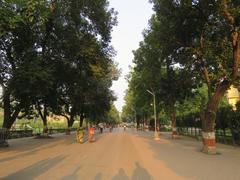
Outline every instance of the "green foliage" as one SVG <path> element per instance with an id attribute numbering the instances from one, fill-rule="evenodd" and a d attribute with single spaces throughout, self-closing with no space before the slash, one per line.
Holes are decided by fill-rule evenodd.
<path id="1" fill-rule="evenodd" d="M 164 109 L 166 113 L 160 114 L 160 120 L 166 114 L 175 113 L 175 105 L 177 102 L 181 102 L 187 97 L 192 96 L 192 89 L 196 87 L 196 80 L 187 67 L 180 67 L 178 63 L 179 59 L 185 58 L 185 56 L 176 54 L 171 51 L 175 46 L 176 42 L 171 40 L 171 37 L 167 37 L 168 34 L 164 31 L 168 31 L 165 27 L 165 23 L 157 19 L 157 15 L 153 15 L 149 23 L 149 28 L 144 31 L 144 40 L 139 44 L 139 48 L 133 52 L 135 65 L 132 70 L 129 76 L 129 89 L 126 95 L 126 107 L 124 107 L 124 115 L 132 118 L 135 110 L 137 114 L 142 119 L 151 117 L 153 113 L 150 105 L 152 102 L 153 96 L 146 91 L 149 90 L 156 95 L 157 107 L 158 113 L 162 109 Z"/>
<path id="2" fill-rule="evenodd" d="M 109 8 L 109 4 L 107 0 L 89 1 L 79 0 L 61 1 L 32 0 L 28 1 L 10 0 L 8 1 L 1 1 L 0 12 L 1 17 L 0 22 L 0 55 L 1 59 L 0 66 L 0 83 L 4 88 L 4 92 L 5 100 L 10 99 L 9 106 L 5 105 L 4 107 L 9 113 L 6 114 L 4 119 L 5 123 L 4 126 L 11 126 L 20 110 L 22 116 L 31 115 L 34 111 L 38 111 L 44 121 L 51 112 L 60 115 L 64 115 L 73 119 L 78 115 L 83 115 L 94 120 L 105 115 L 110 109 L 111 103 L 115 98 L 110 88 L 113 80 L 117 80 L 119 73 L 115 64 L 112 59 L 115 52 L 110 45 L 112 27 L 117 24 L 116 17 L 116 12 Z"/>
<path id="3" fill-rule="evenodd" d="M 4 109 L 0 108 L 0 126 L 2 126 L 3 122 L 3 115 L 4 117 L 3 113 L 3 110 Z"/>
<path id="4" fill-rule="evenodd" d="M 116 108 L 114 104 L 111 104 L 111 108 L 107 115 L 107 122 L 111 123 L 112 124 L 117 124 L 121 122 L 120 115 Z"/>
<path id="5" fill-rule="evenodd" d="M 162 46 L 163 58 L 170 59 L 170 68 L 172 62 L 177 63 L 181 70 L 187 72 L 186 76 L 190 77 L 190 79 L 194 81 L 189 81 L 190 93 L 192 88 L 202 86 L 203 84 L 207 86 L 207 98 L 202 100 L 200 113 L 203 121 L 205 122 L 203 128 L 204 131 L 213 131 L 215 116 L 211 115 L 216 113 L 219 104 L 224 94 L 231 85 L 239 81 L 238 71 L 240 42 L 239 20 L 239 5 L 235 0 L 223 1 L 180 1 L 158 0 L 152 0 L 156 14 L 156 18 L 160 25 L 157 29 L 158 33 L 158 39 Z M 177 93 L 176 88 L 172 88 L 176 85 L 169 81 L 168 90 L 168 94 L 170 95 L 175 93 L 175 96 L 180 97 L 182 95 Z M 173 72 L 171 76 L 171 68 L 168 69 L 168 80 L 175 79 Z M 187 92 L 184 87 L 180 90 Z M 187 81 L 181 80 L 182 84 L 183 84 Z M 169 108 L 173 110 L 173 106 Z M 173 89 L 176 91 L 170 91 Z"/>

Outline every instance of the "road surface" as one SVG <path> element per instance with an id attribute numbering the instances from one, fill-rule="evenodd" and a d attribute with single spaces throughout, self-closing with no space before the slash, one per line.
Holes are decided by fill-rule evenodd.
<path id="1" fill-rule="evenodd" d="M 26 180 L 35 179 L 47 179 L 52 180 L 56 179 L 65 180 L 74 180 L 78 179 L 83 180 L 149 180 L 153 179 L 160 180 L 178 180 L 185 179 L 212 180 L 240 180 L 240 148 L 223 145 L 218 145 L 218 151 L 222 154 L 218 155 L 207 155 L 200 152 L 201 146 L 201 142 L 185 137 L 173 141 L 169 133 L 161 133 L 161 141 L 154 141 L 152 137 L 153 133 L 149 132 L 139 132 L 129 129 L 124 132 L 123 129 L 114 129 L 113 133 L 105 132 L 97 137 L 97 141 L 93 143 L 76 144 L 75 139 L 75 134 L 69 136 L 63 135 L 55 135 L 50 139 L 38 139 L 28 138 L 9 140 L 10 148 L 0 149 L 0 179 Z"/>

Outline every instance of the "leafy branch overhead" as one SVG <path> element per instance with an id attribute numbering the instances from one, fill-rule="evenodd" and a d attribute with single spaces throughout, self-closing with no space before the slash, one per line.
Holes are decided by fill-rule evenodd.
<path id="1" fill-rule="evenodd" d="M 113 60 L 115 53 L 114 49 L 110 46 L 112 28 L 118 23 L 116 17 L 117 13 L 114 9 L 110 8 L 108 0 L 93 0 L 87 1 L 83 0 L 55 1 L 39 0 L 41 1 L 29 0 L 8 0 L 1 1 L 0 12 L 0 55 L 1 59 L 0 64 L 0 82 L 4 90 L 4 128 L 10 128 L 17 116 L 13 117 L 14 111 L 17 115 L 20 111 L 31 113 L 30 109 L 36 108 L 43 119 L 44 125 L 47 126 L 47 117 L 50 112 L 67 117 L 70 126 L 77 115 L 95 119 L 106 114 L 110 110 L 112 102 L 116 99 L 110 89 L 113 80 L 117 80 L 119 75 L 119 71 L 116 64 Z"/>

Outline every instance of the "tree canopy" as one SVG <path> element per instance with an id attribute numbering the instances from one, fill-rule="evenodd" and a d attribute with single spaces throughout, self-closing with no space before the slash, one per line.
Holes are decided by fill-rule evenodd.
<path id="1" fill-rule="evenodd" d="M 157 94 L 159 102 L 162 102 L 163 106 L 169 110 L 171 116 L 172 122 L 175 117 L 175 107 L 176 103 L 181 103 L 188 97 L 194 95 L 201 86 L 205 86 L 207 90 L 207 95 L 205 104 L 201 105 L 202 110 L 200 115 L 202 122 L 203 133 L 204 151 L 209 152 L 215 149 L 215 137 L 214 133 L 216 113 L 219 104 L 222 98 L 231 85 L 237 85 L 239 81 L 240 41 L 240 2 L 233 0 L 201 0 L 197 1 L 193 0 L 151 0 L 155 13 L 150 20 L 148 29 L 144 31 L 144 40 L 139 44 L 139 48 L 134 53 L 134 61 L 135 65 L 131 74 L 130 84 L 127 97 L 130 91 L 134 98 L 141 97 L 142 103 L 136 103 L 140 106 L 148 102 L 144 99 L 147 95 L 142 93 L 149 88 Z M 140 84 L 137 90 L 136 84 Z M 175 123 L 171 124 L 174 128 Z"/>
<path id="2" fill-rule="evenodd" d="M 72 0 L 68 1 L 26 0 L 21 1 L 15 0 L 1 1 L 0 10 L 0 56 L 1 60 L 0 65 L 0 83 L 3 87 L 4 119 L 3 127 L 9 129 L 18 116 L 21 111 L 24 116 L 31 113 L 33 109 L 37 110 L 43 121 L 45 126 L 47 126 L 47 117 L 50 112 L 59 115 L 65 116 L 68 120 L 69 128 L 73 123 L 74 119 L 78 114 L 83 118 L 87 117 L 94 119 L 104 115 L 111 109 L 111 105 L 115 98 L 114 94 L 110 89 L 113 80 L 117 80 L 119 75 L 116 63 L 112 60 L 115 53 L 114 49 L 110 46 L 112 27 L 117 24 L 116 16 L 117 14 L 115 10 L 109 7 L 109 2 L 106 0 Z"/>

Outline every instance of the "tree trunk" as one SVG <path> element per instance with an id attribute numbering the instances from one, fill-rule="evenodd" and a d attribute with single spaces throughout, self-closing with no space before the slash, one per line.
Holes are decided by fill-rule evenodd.
<path id="1" fill-rule="evenodd" d="M 143 129 L 145 132 L 146 120 L 146 116 L 144 114 L 143 121 Z"/>
<path id="2" fill-rule="evenodd" d="M 137 130 L 138 130 L 140 125 L 140 121 L 138 117 L 137 116 L 136 122 L 137 120 L 136 124 L 137 122 Z"/>
<path id="3" fill-rule="evenodd" d="M 71 116 L 69 119 L 68 124 L 68 128 L 71 128 L 74 122 L 74 116 Z"/>
<path id="4" fill-rule="evenodd" d="M 74 121 L 74 116 L 70 116 L 69 120 L 67 121 L 68 123 L 68 127 L 66 131 L 66 135 L 70 135 L 71 133 L 71 129 L 73 125 Z"/>
<path id="5" fill-rule="evenodd" d="M 8 130 L 12 127 L 13 124 L 16 120 L 20 111 L 21 111 L 22 103 L 17 104 L 13 112 L 11 112 L 10 95 L 11 94 L 7 92 L 5 88 L 3 90 L 3 95 L 4 111 L 4 118 L 3 125 L 2 127 Z"/>
<path id="6" fill-rule="evenodd" d="M 82 127 L 83 125 L 84 118 L 84 114 L 82 112 L 80 115 L 80 122 L 79 126 Z"/>
<path id="7" fill-rule="evenodd" d="M 223 139 L 225 144 L 227 144 L 226 137 L 226 130 L 227 129 L 223 128 Z"/>
<path id="8" fill-rule="evenodd" d="M 10 106 L 10 95 L 5 92 L 3 87 L 3 97 L 4 119 L 2 127 L 0 134 L 0 136 L 3 136 L 0 139 L 0 147 L 5 147 L 9 146 L 7 141 L 8 137 L 8 133 L 11 126 L 9 123 L 11 113 Z"/>
<path id="9" fill-rule="evenodd" d="M 43 120 L 42 118 L 44 127 L 43 129 L 43 133 L 47 135 L 48 133 L 47 119 L 45 117 Z"/>
<path id="10" fill-rule="evenodd" d="M 22 104 L 21 103 L 17 105 L 16 106 L 13 112 L 11 112 L 10 95 L 10 94 L 6 89 L 6 88 L 2 86 L 3 88 L 3 103 L 4 115 L 2 129 L 0 131 L 0 136 L 2 136 L 2 138 L 0 138 L 0 146 L 8 146 L 8 142 L 7 141 L 9 133 L 9 131 L 13 124 L 16 120 L 21 109 Z"/>
<path id="11" fill-rule="evenodd" d="M 170 117 L 172 125 L 172 137 L 173 139 L 177 138 L 177 134 L 176 119 L 176 113 L 175 102 L 173 102 L 170 106 Z"/>
<path id="12" fill-rule="evenodd" d="M 206 110 L 204 111 L 204 115 L 202 121 L 202 130 L 203 128 L 202 135 L 203 147 L 202 151 L 208 154 L 216 154 L 216 146 L 215 129 L 215 125 L 216 113 L 218 105 L 221 99 L 226 91 L 230 86 L 230 82 L 226 80 L 227 81 L 223 80 L 218 86 L 215 93 L 208 101 Z"/>
<path id="13" fill-rule="evenodd" d="M 9 122 L 11 118 L 11 111 L 10 98 L 10 94 L 6 92 L 5 87 L 3 90 L 3 101 L 4 115 L 3 128 L 10 129 L 11 127 L 10 122 Z"/>
<path id="14" fill-rule="evenodd" d="M 43 120 L 44 127 L 43 131 L 44 135 L 48 136 L 49 130 L 48 131 L 47 120 L 47 109 L 45 104 L 44 106 L 44 110 L 43 114 L 44 112 L 43 117 L 44 117 Z"/>
<path id="15" fill-rule="evenodd" d="M 70 118 L 65 114 L 61 114 L 62 116 L 66 118 L 68 127 L 66 130 L 66 135 L 70 135 L 71 131 L 71 126 L 72 128 L 73 122 L 71 125 L 70 120 L 71 116 Z"/>
<path id="16" fill-rule="evenodd" d="M 41 108 L 39 104 L 38 104 L 37 108 L 38 106 L 38 112 L 43 122 L 43 134 L 44 136 L 48 136 L 48 135 L 49 131 L 48 133 L 47 118 L 47 109 L 45 104 L 43 108 L 43 112 L 42 113 Z"/>
<path id="17" fill-rule="evenodd" d="M 235 136 L 234 128 L 232 126 L 231 128 L 232 140 L 232 144 L 235 146 L 236 145 Z"/>
<path id="18" fill-rule="evenodd" d="M 161 126 L 161 122 L 159 117 L 158 119 L 157 124 L 158 125 L 157 129 L 160 131 Z"/>
<path id="19" fill-rule="evenodd" d="M 67 124 L 68 122 L 68 127 L 66 133 L 66 135 L 70 135 L 71 133 L 71 129 L 75 120 L 74 118 L 75 116 L 75 111 L 72 107 L 70 114 L 70 118 L 68 118 Z"/>

